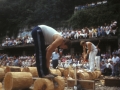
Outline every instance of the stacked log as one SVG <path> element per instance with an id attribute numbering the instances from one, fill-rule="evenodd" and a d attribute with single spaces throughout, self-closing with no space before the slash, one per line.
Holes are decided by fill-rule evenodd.
<path id="1" fill-rule="evenodd" d="M 69 68 L 65 68 L 63 72 L 63 75 L 66 79 L 68 76 L 69 72 Z"/>
<path id="2" fill-rule="evenodd" d="M 0 90 L 2 90 L 2 83 L 0 81 Z"/>
<path id="3" fill-rule="evenodd" d="M 52 81 L 48 79 L 44 78 L 39 78 L 35 80 L 34 85 L 34 90 L 54 90 L 54 86 Z"/>
<path id="4" fill-rule="evenodd" d="M 33 77 L 38 77 L 38 75 L 37 68 L 35 67 L 26 67 L 22 69 L 22 72 L 30 72 L 31 73 Z"/>
<path id="5" fill-rule="evenodd" d="M 0 68 L 0 82 L 2 82 L 4 78 L 5 74 L 4 69 Z"/>
<path id="6" fill-rule="evenodd" d="M 96 71 L 92 72 L 94 77 L 92 78 L 94 79 L 98 78 L 97 77 L 95 72 Z"/>
<path id="7" fill-rule="evenodd" d="M 34 83 L 34 90 L 64 90 L 65 86 L 65 81 L 63 77 L 59 76 L 55 77 L 56 78 L 49 80 L 51 79 L 43 78 L 37 78 Z M 53 83 L 54 83 L 54 84 L 53 85 Z"/>
<path id="8" fill-rule="evenodd" d="M 63 76 L 64 68 L 58 68 L 60 71 L 62 76 Z"/>
<path id="9" fill-rule="evenodd" d="M 1 66 L 0 68 L 2 68 L 5 72 L 6 67 L 5 66 Z"/>
<path id="10" fill-rule="evenodd" d="M 84 80 L 90 80 L 89 74 L 86 72 L 78 72 L 77 75 L 79 79 Z"/>
<path id="11" fill-rule="evenodd" d="M 70 67 L 69 68 L 65 68 L 63 72 L 63 75 L 65 78 L 69 76 L 67 75 L 71 75 L 69 74 L 73 72 L 72 71 L 70 71 L 74 69 Z"/>
<path id="12" fill-rule="evenodd" d="M 53 74 L 57 74 L 55 75 L 61 76 L 61 73 L 59 69 L 50 69 L 50 72 Z"/>
<path id="13" fill-rule="evenodd" d="M 98 70 L 93 72 L 97 73 L 96 74 L 96 78 L 99 78 L 101 76 L 101 72 L 102 71 Z"/>
<path id="14" fill-rule="evenodd" d="M 21 72 L 21 68 L 16 66 L 7 66 L 5 70 L 5 73 L 10 72 Z"/>
<path id="15" fill-rule="evenodd" d="M 33 83 L 32 74 L 28 72 L 10 72 L 6 73 L 3 83 L 4 83 L 4 89 L 7 90 L 11 90 L 16 89 L 16 90 L 20 89 L 24 89 L 29 88 L 32 84 Z"/>
<path id="16" fill-rule="evenodd" d="M 69 76 L 73 79 L 75 79 L 75 75 L 74 70 L 70 70 Z"/>
<path id="17" fill-rule="evenodd" d="M 56 85 L 54 89 L 55 90 L 64 90 L 65 86 L 65 81 L 63 77 L 59 76 L 55 77 L 54 80 L 56 82 L 54 82 Z"/>
<path id="18" fill-rule="evenodd" d="M 96 73 L 94 72 L 87 72 L 89 75 L 89 79 L 91 80 L 96 79 Z"/>

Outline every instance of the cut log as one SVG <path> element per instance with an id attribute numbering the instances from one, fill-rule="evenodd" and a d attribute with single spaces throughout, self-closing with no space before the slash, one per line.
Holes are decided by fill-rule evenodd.
<path id="1" fill-rule="evenodd" d="M 7 66 L 5 70 L 5 73 L 10 72 L 21 72 L 21 68 L 20 67 L 12 66 Z"/>
<path id="2" fill-rule="evenodd" d="M 97 73 L 96 74 L 96 78 L 99 78 L 101 75 L 101 71 L 97 71 L 99 70 L 93 72 Z"/>
<path id="3" fill-rule="evenodd" d="M 0 68 L 0 82 L 2 82 L 4 78 L 5 74 L 4 69 Z"/>
<path id="4" fill-rule="evenodd" d="M 63 76 L 64 68 L 58 68 L 60 71 L 62 76 Z"/>
<path id="5" fill-rule="evenodd" d="M 65 86 L 65 81 L 63 77 L 59 76 L 55 77 L 54 79 L 55 83 L 54 81 L 55 85 L 55 89 L 53 90 L 64 90 Z"/>
<path id="6" fill-rule="evenodd" d="M 96 78 L 96 76 L 95 72 L 87 72 L 89 75 L 89 79 L 92 80 Z"/>
<path id="7" fill-rule="evenodd" d="M 4 69 L 5 72 L 6 67 L 5 66 L 1 66 L 0 68 Z"/>
<path id="8" fill-rule="evenodd" d="M 77 74 L 78 78 L 84 80 L 90 80 L 89 74 L 86 72 L 80 72 L 78 73 Z"/>
<path id="9" fill-rule="evenodd" d="M 34 85 L 34 90 L 54 90 L 54 87 L 53 82 L 48 79 L 43 78 L 39 78 L 35 80 Z"/>
<path id="10" fill-rule="evenodd" d="M 69 72 L 69 68 L 65 68 L 63 72 L 63 75 L 66 79 L 68 76 Z"/>
<path id="11" fill-rule="evenodd" d="M 2 90 L 2 83 L 0 81 L 0 90 Z"/>
<path id="12" fill-rule="evenodd" d="M 78 80 L 78 86 L 79 84 L 82 88 L 82 90 L 95 90 L 95 81 L 93 80 Z"/>
<path id="13" fill-rule="evenodd" d="M 55 75 L 61 76 L 61 73 L 59 69 L 50 69 L 50 72 L 53 74 L 57 74 Z"/>
<path id="14" fill-rule="evenodd" d="M 94 76 L 93 79 L 96 79 L 97 77 L 95 70 L 94 72 L 92 72 Z"/>
<path id="15" fill-rule="evenodd" d="M 74 79 L 75 79 L 75 75 L 74 70 L 70 70 L 69 76 Z"/>
<path id="16" fill-rule="evenodd" d="M 105 86 L 114 87 L 120 87 L 120 78 L 118 77 L 105 76 L 104 81 L 105 79 Z M 118 89 L 111 89 L 113 90 L 117 90 Z M 118 90 L 119 90 L 120 90 L 119 88 Z"/>
<path id="17" fill-rule="evenodd" d="M 7 73 L 6 74 L 4 80 L 4 89 L 7 90 L 18 89 L 16 90 L 21 89 L 29 88 L 33 83 L 32 74 L 29 72 L 9 72 Z"/>
<path id="18" fill-rule="evenodd" d="M 33 77 L 38 77 L 38 75 L 37 68 L 35 67 L 26 67 L 22 69 L 22 72 L 30 72 L 31 73 Z"/>

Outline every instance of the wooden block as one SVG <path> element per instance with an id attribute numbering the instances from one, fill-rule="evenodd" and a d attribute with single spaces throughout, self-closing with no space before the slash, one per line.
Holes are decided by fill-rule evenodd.
<path id="1" fill-rule="evenodd" d="M 105 77 L 104 81 L 105 79 L 105 86 L 118 87 L 120 87 L 120 78 L 116 77 Z"/>
<path id="2" fill-rule="evenodd" d="M 95 81 L 93 80 L 77 80 L 77 84 L 79 85 L 84 89 L 96 90 L 95 89 Z M 67 80 L 67 87 L 73 87 L 75 84 L 75 79 L 71 79 Z"/>
<path id="3" fill-rule="evenodd" d="M 73 87 L 75 84 L 75 79 L 68 79 L 67 82 L 67 87 Z"/>
<path id="4" fill-rule="evenodd" d="M 78 80 L 78 84 L 80 84 L 83 89 L 86 89 L 95 90 L 95 81 L 93 80 Z"/>

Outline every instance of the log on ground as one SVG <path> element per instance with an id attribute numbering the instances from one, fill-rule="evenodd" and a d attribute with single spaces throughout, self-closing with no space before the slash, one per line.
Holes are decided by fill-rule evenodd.
<path id="1" fill-rule="evenodd" d="M 16 90 L 20 89 L 24 89 L 29 88 L 32 84 L 33 83 L 32 74 L 28 72 L 10 72 L 6 73 L 3 83 L 4 83 L 4 89 L 7 90 L 11 90 L 16 89 Z"/>
<path id="2" fill-rule="evenodd" d="M 34 85 L 34 90 L 54 90 L 54 86 L 52 81 L 48 79 L 44 78 L 39 78 L 35 80 Z"/>

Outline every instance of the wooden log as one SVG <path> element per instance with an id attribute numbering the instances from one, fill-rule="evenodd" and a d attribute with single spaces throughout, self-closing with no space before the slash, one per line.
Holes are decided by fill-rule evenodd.
<path id="1" fill-rule="evenodd" d="M 2 90 L 2 83 L 0 81 L 0 90 Z"/>
<path id="2" fill-rule="evenodd" d="M 39 78 L 35 80 L 34 85 L 34 90 L 54 90 L 54 86 L 52 81 L 48 79 L 44 78 Z"/>
<path id="3" fill-rule="evenodd" d="M 120 87 L 120 78 L 118 77 L 112 77 L 106 76 L 104 80 L 105 80 L 105 86 L 116 87 Z"/>
<path id="4" fill-rule="evenodd" d="M 21 89 L 29 88 L 32 84 L 33 83 L 32 74 L 29 72 L 10 72 L 6 73 L 4 80 L 4 88 L 5 90 L 9 90 L 16 89 L 16 90 Z"/>
<path id="5" fill-rule="evenodd" d="M 70 65 L 69 67 L 64 69 L 63 74 L 63 75 L 66 79 L 70 73 L 71 69 L 72 71 L 73 69 Z"/>
<path id="6" fill-rule="evenodd" d="M 31 73 L 33 77 L 38 77 L 38 75 L 37 68 L 35 67 L 26 67 L 22 69 L 22 72 L 30 72 Z"/>
<path id="7" fill-rule="evenodd" d="M 84 80 L 90 80 L 89 74 L 86 72 L 80 72 L 78 73 L 77 74 L 78 78 Z"/>
<path id="8" fill-rule="evenodd" d="M 60 71 L 62 76 L 63 76 L 64 68 L 58 68 Z"/>
<path id="9" fill-rule="evenodd" d="M 69 78 L 67 80 L 67 87 L 74 87 L 75 83 L 75 79 Z"/>
<path id="10" fill-rule="evenodd" d="M 96 74 L 96 79 L 100 77 L 101 75 L 101 71 L 98 70 L 93 72 L 97 73 Z"/>
<path id="11" fill-rule="evenodd" d="M 0 68 L 4 69 L 5 72 L 6 67 L 5 66 L 1 66 Z"/>
<path id="12" fill-rule="evenodd" d="M 24 67 L 21 67 L 21 73 L 23 71 Z"/>
<path id="13" fill-rule="evenodd" d="M 59 69 L 50 69 L 50 72 L 53 74 L 57 74 L 55 75 L 61 76 L 61 73 Z"/>
<path id="14" fill-rule="evenodd" d="M 69 72 L 69 68 L 65 68 L 63 72 L 63 75 L 65 78 L 68 77 Z"/>
<path id="15" fill-rule="evenodd" d="M 96 73 L 94 72 L 87 72 L 89 75 L 89 80 L 97 79 L 96 78 Z"/>
<path id="16" fill-rule="evenodd" d="M 95 81 L 93 80 L 78 80 L 78 86 L 79 84 L 82 88 L 82 90 L 95 90 Z"/>
<path id="17" fill-rule="evenodd" d="M 7 66 L 5 70 L 5 73 L 10 72 L 21 72 L 21 67 L 13 66 Z"/>
<path id="18" fill-rule="evenodd" d="M 0 68 L 0 82 L 2 82 L 4 78 L 5 74 L 4 69 Z"/>
<path id="19" fill-rule="evenodd" d="M 55 90 L 64 90 L 65 86 L 65 81 L 63 77 L 59 76 L 55 77 L 54 80 L 55 82 L 53 83 L 57 83 L 54 85 L 56 85 L 54 89 Z"/>
<path id="20" fill-rule="evenodd" d="M 69 76 L 74 79 L 75 79 L 75 75 L 74 70 L 70 70 Z"/>
<path id="21" fill-rule="evenodd" d="M 94 77 L 93 78 L 93 79 L 97 79 L 97 77 L 96 72 L 92 72 Z"/>

